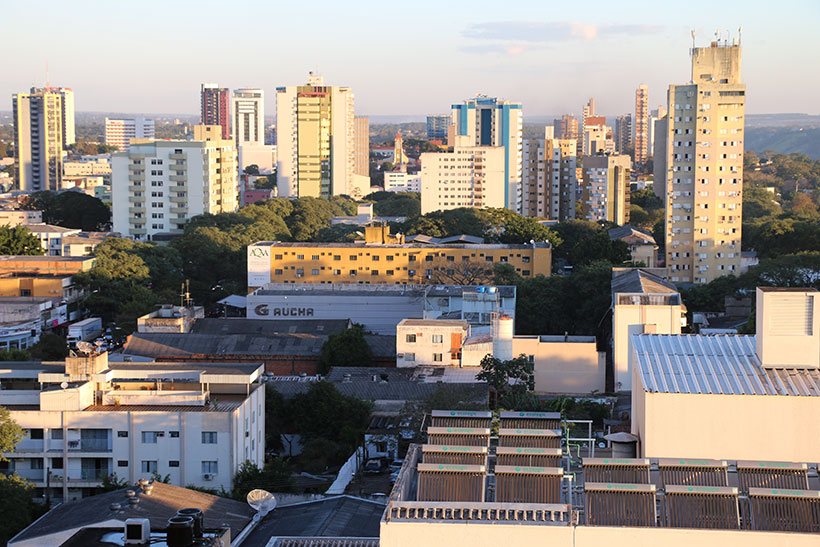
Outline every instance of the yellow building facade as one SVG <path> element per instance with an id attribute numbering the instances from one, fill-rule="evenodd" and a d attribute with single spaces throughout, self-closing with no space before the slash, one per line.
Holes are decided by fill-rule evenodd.
<path id="1" fill-rule="evenodd" d="M 249 291 L 269 283 L 348 283 L 371 284 L 479 284 L 491 282 L 494 265 L 499 264 L 510 264 L 522 278 L 551 275 L 551 246 L 544 242 L 518 245 L 498 244 L 445 243 L 439 244 L 405 243 L 403 236 L 391 236 L 387 226 L 367 226 L 365 241 L 352 243 L 309 243 L 259 242 L 248 247 L 248 287 Z"/>

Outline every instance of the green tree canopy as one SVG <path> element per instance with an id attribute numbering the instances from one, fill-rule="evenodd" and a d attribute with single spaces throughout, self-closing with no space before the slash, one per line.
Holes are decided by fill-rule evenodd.
<path id="1" fill-rule="evenodd" d="M 337 366 L 371 366 L 373 357 L 372 352 L 366 341 L 362 325 L 356 324 L 340 333 L 331 335 L 321 348 L 319 367 L 321 372 L 325 373 L 331 368 Z"/>
<path id="2" fill-rule="evenodd" d="M 477 380 L 487 382 L 491 395 L 491 407 L 495 408 L 498 402 L 511 394 L 521 392 L 530 392 L 534 390 L 534 366 L 524 354 L 509 360 L 502 360 L 488 354 L 480 362 L 481 371 L 476 376 Z"/>
<path id="3" fill-rule="evenodd" d="M 615 265 L 623 264 L 631 259 L 628 247 L 623 241 L 610 239 L 606 228 L 594 222 L 583 220 L 570 220 L 557 224 L 554 229 L 563 243 L 553 251 L 553 257 L 567 260 L 573 266 L 582 266 L 598 260 L 605 260 Z"/>
<path id="4" fill-rule="evenodd" d="M 15 535 L 27 526 L 48 508 L 35 505 L 33 500 L 34 492 L 34 485 L 28 481 L 15 474 L 9 475 L 0 474 L 0 515 L 4 515 L 0 522 L 0 544 L 5 545 Z"/>
<path id="5" fill-rule="evenodd" d="M 20 225 L 12 227 L 3 225 L 5 226 L 0 226 L 0 254 L 5 255 L 42 255 L 43 251 L 39 238 L 32 233 L 26 226 Z"/>
<path id="6" fill-rule="evenodd" d="M 81 192 L 67 191 L 59 193 L 47 191 L 32 193 L 23 203 L 23 208 L 30 210 L 39 210 L 43 212 L 43 219 L 46 223 L 64 227 L 80 229 L 84 231 L 99 231 L 107 229 L 110 223 L 111 213 L 108 207 L 100 200 Z"/>
<path id="7" fill-rule="evenodd" d="M 63 360 L 68 354 L 68 349 L 66 339 L 56 334 L 50 333 L 43 333 L 40 338 L 39 342 L 31 347 L 29 351 L 32 359 L 43 361 L 56 361 Z"/>
<path id="8" fill-rule="evenodd" d="M 10 413 L 7 408 L 0 406 L 0 461 L 6 461 L 6 458 L 2 454 L 6 452 L 13 452 L 16 445 L 23 438 L 23 431 L 17 423 L 12 418 Z"/>
<path id="9" fill-rule="evenodd" d="M 377 216 L 386 217 L 403 216 L 409 218 L 420 216 L 421 207 L 420 202 L 420 194 L 415 192 L 395 192 L 379 191 L 368 195 L 363 199 L 374 202 L 374 212 Z"/>

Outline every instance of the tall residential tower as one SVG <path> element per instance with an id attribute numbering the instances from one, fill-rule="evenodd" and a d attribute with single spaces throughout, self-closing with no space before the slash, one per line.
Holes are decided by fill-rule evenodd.
<path id="1" fill-rule="evenodd" d="M 691 83 L 683 85 L 670 85 L 668 93 L 668 110 L 666 144 L 666 262 L 671 281 L 681 283 L 707 283 L 720 276 L 739 273 L 741 261 L 741 231 L 743 172 L 745 92 L 740 74 L 741 46 L 735 42 L 714 41 L 707 47 L 693 48 Z"/>
<path id="2" fill-rule="evenodd" d="M 643 164 L 647 161 L 651 151 L 650 142 L 650 137 L 648 99 L 648 86 L 642 83 L 636 90 L 635 99 L 634 137 L 634 153 L 633 157 L 636 164 Z"/>
<path id="3" fill-rule="evenodd" d="M 522 105 L 519 103 L 483 96 L 466 100 L 460 104 L 454 104 L 451 111 L 454 142 L 449 142 L 450 147 L 456 145 L 472 147 L 477 146 L 503 147 L 505 151 L 504 158 L 504 203 L 506 208 L 520 213 L 521 207 L 523 148 L 523 124 Z"/>
<path id="4" fill-rule="evenodd" d="M 253 144 L 264 145 L 264 93 L 262 89 L 254 88 L 235 89 L 232 100 L 233 112 L 232 116 L 236 148 L 238 149 L 245 144 Z M 223 128 L 223 139 L 225 137 Z"/>
<path id="5" fill-rule="evenodd" d="M 231 125 L 230 121 L 231 113 L 231 107 L 230 90 L 227 88 L 219 88 L 217 84 L 211 83 L 203 83 L 201 86 L 201 119 L 200 123 L 203 125 L 218 125 L 222 127 L 221 131 L 222 139 L 227 140 L 231 138 Z"/>
<path id="6" fill-rule="evenodd" d="M 64 126 L 66 115 L 64 105 L 64 94 L 57 88 L 32 88 L 29 93 L 14 94 L 12 98 L 17 186 L 20 190 L 31 192 L 50 190 L 57 191 L 61 190 L 62 168 L 62 157 L 66 136 Z M 71 124 L 73 129 L 73 118 Z"/>

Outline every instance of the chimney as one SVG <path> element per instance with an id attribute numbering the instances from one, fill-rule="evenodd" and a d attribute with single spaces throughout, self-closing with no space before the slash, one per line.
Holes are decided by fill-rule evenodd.
<path id="1" fill-rule="evenodd" d="M 785 367 L 792 368 L 820 368 L 820 293 L 813 288 L 788 288 L 758 287 L 756 291 L 756 352 L 763 368 Z"/>

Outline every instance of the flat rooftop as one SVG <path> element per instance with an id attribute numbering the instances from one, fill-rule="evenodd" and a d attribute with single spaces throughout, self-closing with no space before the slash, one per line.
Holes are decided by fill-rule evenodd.
<path id="1" fill-rule="evenodd" d="M 438 247 L 450 249 L 474 249 L 478 250 L 499 249 L 518 249 L 549 248 L 552 246 L 547 242 L 537 242 L 533 244 L 503 244 L 495 243 L 491 244 L 445 243 L 432 244 L 422 243 L 389 244 L 357 242 L 341 243 L 261 241 L 251 244 L 255 246 L 263 246 L 283 248 L 362 248 L 388 248 L 411 249 L 432 249 Z"/>

